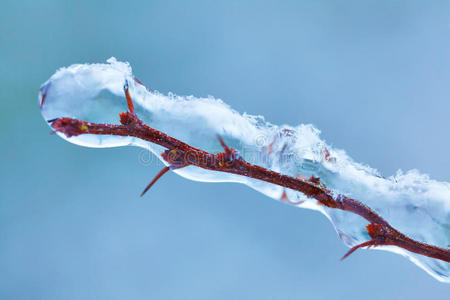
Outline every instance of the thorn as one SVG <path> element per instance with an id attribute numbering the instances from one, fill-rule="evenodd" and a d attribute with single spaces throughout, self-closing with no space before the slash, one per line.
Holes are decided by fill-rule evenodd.
<path id="1" fill-rule="evenodd" d="M 43 91 L 40 105 L 41 110 L 45 102 L 46 97 L 46 93 L 44 92 Z M 42 92 L 42 89 L 41 90 Z"/>
<path id="2" fill-rule="evenodd" d="M 140 80 L 135 77 L 133 77 L 134 81 L 143 86 L 145 85 L 140 81 Z"/>
<path id="3" fill-rule="evenodd" d="M 163 168 L 153 179 L 146 187 L 143 191 L 140 196 L 142 197 L 151 187 L 158 179 L 168 171 L 171 169 L 169 168 L 171 167 L 167 166 Z"/>
<path id="4" fill-rule="evenodd" d="M 288 200 L 287 194 L 285 189 L 283 189 L 283 192 L 280 198 L 281 201 L 285 202 L 289 202 L 289 198 Z"/>
<path id="5" fill-rule="evenodd" d="M 364 247 L 368 247 L 376 245 L 374 244 L 376 243 L 372 240 L 371 240 L 360 244 L 353 247 L 340 259 L 341 261 L 348 257 L 350 255 L 355 251 L 360 248 Z"/>
<path id="6" fill-rule="evenodd" d="M 127 80 L 124 85 L 124 90 L 127 102 L 128 107 L 131 114 L 135 115 L 133 102 L 131 97 L 129 93 L 129 85 Z"/>
<path id="7" fill-rule="evenodd" d="M 40 91 L 42 96 L 40 104 L 40 108 L 42 109 L 43 105 L 44 105 L 48 90 L 51 85 L 51 82 L 48 83 L 40 88 Z"/>
<path id="8" fill-rule="evenodd" d="M 56 118 L 52 119 L 46 121 L 49 123 L 53 123 L 59 119 L 60 118 Z"/>
<path id="9" fill-rule="evenodd" d="M 316 177 L 313 175 L 312 174 L 309 180 L 311 182 L 315 184 L 320 185 L 321 181 L 320 182 L 320 177 Z"/>
<path id="10" fill-rule="evenodd" d="M 288 204 L 295 205 L 299 205 L 305 202 L 303 200 L 297 201 L 291 201 L 288 197 L 286 191 L 286 189 L 284 189 L 281 198 L 280 196 L 280 201 L 283 202 L 287 203 Z"/>
<path id="11" fill-rule="evenodd" d="M 231 149 L 226 145 L 224 141 L 219 134 L 218 136 L 217 134 L 217 137 L 222 147 L 223 147 L 226 154 L 230 154 L 231 153 Z"/>

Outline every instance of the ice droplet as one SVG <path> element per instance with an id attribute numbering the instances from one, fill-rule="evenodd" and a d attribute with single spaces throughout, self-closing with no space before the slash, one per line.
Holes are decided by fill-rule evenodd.
<path id="1" fill-rule="evenodd" d="M 123 90 L 124 83 L 128 82 L 136 113 L 146 124 L 195 147 L 213 153 L 223 151 L 215 135 L 220 134 L 229 146 L 236 149 L 243 158 L 249 162 L 289 176 L 308 178 L 313 175 L 326 185 L 328 189 L 354 198 L 375 210 L 396 229 L 416 240 L 446 249 L 450 243 L 450 183 L 434 181 L 415 170 L 405 173 L 399 172 L 394 176 L 387 178 L 381 177 L 376 170 L 355 162 L 342 150 L 334 149 L 319 138 L 320 131 L 311 125 L 277 126 L 266 122 L 263 117 L 240 114 L 218 99 L 189 96 L 165 95 L 149 90 L 134 78 L 129 64 L 110 58 L 107 64 L 79 64 L 58 70 L 41 88 L 38 101 L 44 120 L 49 121 L 56 118 L 67 117 L 98 123 L 120 124 L 118 114 L 128 110 Z M 242 176 L 206 170 L 191 166 L 174 171 L 180 175 L 193 180 L 213 182 L 241 182 L 277 200 L 286 199 L 297 206 L 318 210 L 330 219 L 343 242 L 350 247 L 370 239 L 365 228 L 367 221 L 357 215 L 340 210 L 327 208 L 298 192 Z M 90 147 L 109 147 L 133 145 L 148 149 L 160 159 L 164 148 L 132 137 L 106 136 L 85 134 L 68 138 L 62 134 L 58 135 L 75 144 Z M 440 281 L 450 282 L 450 264 L 443 261 L 412 253 L 397 247 L 375 247 L 402 254 Z"/>

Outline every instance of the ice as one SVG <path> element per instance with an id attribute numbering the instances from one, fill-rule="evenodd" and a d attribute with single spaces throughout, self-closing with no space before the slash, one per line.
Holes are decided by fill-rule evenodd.
<path id="1" fill-rule="evenodd" d="M 44 119 L 48 121 L 56 118 L 67 117 L 98 123 L 120 124 L 118 114 L 128 110 L 122 86 L 128 81 L 130 94 L 133 99 L 136 113 L 146 124 L 194 147 L 213 153 L 223 151 L 217 139 L 217 133 L 248 162 L 291 176 L 308 178 L 312 175 L 319 177 L 322 183 L 336 195 L 343 194 L 358 200 L 374 210 L 399 231 L 418 241 L 446 249 L 450 243 L 450 183 L 435 181 L 415 170 L 404 173 L 400 171 L 388 178 L 383 177 L 375 170 L 365 165 L 354 162 L 343 150 L 334 149 L 319 138 L 320 131 L 312 125 L 278 126 L 266 122 L 263 117 L 237 113 L 220 99 L 189 96 L 165 95 L 148 89 L 135 79 L 129 64 L 110 58 L 106 64 L 79 64 L 58 70 L 40 89 L 39 104 Z M 241 182 L 270 197 L 296 206 L 318 210 L 327 216 L 333 224 L 339 236 L 346 245 L 351 247 L 370 239 L 365 227 L 369 222 L 355 214 L 318 205 L 316 200 L 310 199 L 299 192 L 243 176 L 207 170 L 190 166 L 174 171 L 179 175 L 193 180 L 212 182 Z M 165 163 L 160 154 L 164 151 L 163 147 L 131 137 L 126 137 L 85 134 L 68 138 L 63 134 L 57 134 L 72 143 L 89 147 L 111 147 L 133 145 L 148 149 Z M 450 264 L 443 261 L 412 253 L 397 247 L 383 247 L 373 248 L 395 252 L 405 256 L 438 280 L 450 283 Z"/>

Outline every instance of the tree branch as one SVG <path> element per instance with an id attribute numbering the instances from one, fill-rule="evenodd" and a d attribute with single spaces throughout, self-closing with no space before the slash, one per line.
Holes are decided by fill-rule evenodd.
<path id="1" fill-rule="evenodd" d="M 234 149 L 228 147 L 220 137 L 218 137 L 225 152 L 213 154 L 193 147 L 145 124 L 134 113 L 133 103 L 128 91 L 128 85 L 124 86 L 129 111 L 120 114 L 121 125 L 101 124 L 88 122 L 70 118 L 59 118 L 49 121 L 53 129 L 64 134 L 69 137 L 85 134 L 130 136 L 162 146 L 168 149 L 162 153 L 163 159 L 168 162 L 170 166 L 163 169 L 151 182 L 144 191 L 142 195 L 165 173 L 170 169 L 181 168 L 187 166 L 194 166 L 210 170 L 235 174 L 249 177 L 298 191 L 310 198 L 316 199 L 318 203 L 327 207 L 355 213 L 367 220 L 369 224 L 366 228 L 371 240 L 365 242 L 350 249 L 342 260 L 361 247 L 396 246 L 415 253 L 444 261 L 450 263 L 450 250 L 430 245 L 411 239 L 394 228 L 371 208 L 356 200 L 341 194 L 336 196 L 315 178 L 308 180 L 296 178 L 278 173 L 247 162 L 238 155 Z"/>

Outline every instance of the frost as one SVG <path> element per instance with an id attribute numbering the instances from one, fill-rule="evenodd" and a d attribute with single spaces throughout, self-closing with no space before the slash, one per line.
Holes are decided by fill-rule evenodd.
<path id="1" fill-rule="evenodd" d="M 263 117 L 238 113 L 221 100 L 212 98 L 199 98 L 192 96 L 163 95 L 156 91 L 151 91 L 134 79 L 130 66 L 111 57 L 106 64 L 79 64 L 58 70 L 41 88 L 39 103 L 43 117 L 48 121 L 56 118 L 69 117 L 97 123 L 119 124 L 118 114 L 128 110 L 123 91 L 124 82 L 128 82 L 137 115 L 148 125 L 197 148 L 213 153 L 223 151 L 215 136 L 220 135 L 230 147 L 234 148 L 246 161 L 286 175 L 303 178 L 318 177 L 323 184 L 336 195 L 343 194 L 358 200 L 374 210 L 399 231 L 418 241 L 446 249 L 450 243 L 450 183 L 435 181 L 415 170 L 404 173 L 399 170 L 395 176 L 387 178 L 380 176 L 376 170 L 353 161 L 344 151 L 332 148 L 319 138 L 320 131 L 311 125 L 277 126 L 266 122 Z M 318 210 L 330 219 L 343 242 L 351 247 L 370 239 L 365 228 L 368 222 L 360 216 L 340 210 L 327 208 L 299 192 L 247 177 L 189 166 L 175 171 L 179 175 L 193 180 L 212 182 L 241 182 L 270 197 L 296 206 Z M 72 143 L 89 147 L 111 147 L 133 145 L 148 149 L 165 163 L 160 154 L 164 151 L 163 147 L 131 137 L 125 137 L 87 134 L 68 138 L 62 133 L 57 134 Z M 443 261 L 412 253 L 397 247 L 374 247 L 402 254 L 440 281 L 450 282 L 450 264 Z"/>

